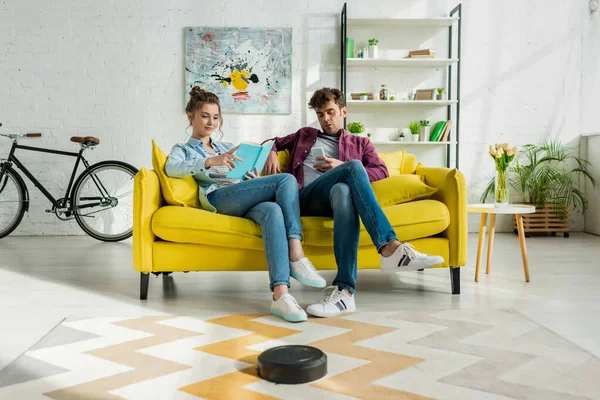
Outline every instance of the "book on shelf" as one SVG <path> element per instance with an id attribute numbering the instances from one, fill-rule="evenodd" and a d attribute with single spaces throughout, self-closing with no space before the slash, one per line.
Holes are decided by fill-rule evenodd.
<path id="1" fill-rule="evenodd" d="M 413 59 L 417 58 L 421 59 L 425 58 L 430 59 L 434 59 L 435 57 L 435 55 L 410 55 L 406 58 Z"/>
<path id="2" fill-rule="evenodd" d="M 434 142 L 441 142 L 448 141 L 450 131 L 452 124 L 452 120 L 445 121 L 440 121 L 435 124 L 431 132 L 430 136 L 429 141 Z"/>
<path id="3" fill-rule="evenodd" d="M 435 55 L 436 53 L 434 50 L 430 49 L 422 49 L 418 50 L 412 50 L 408 52 L 409 57 L 414 56 L 421 55 Z"/>
<path id="4" fill-rule="evenodd" d="M 351 99 L 354 100 L 360 100 L 360 95 L 366 92 L 358 92 L 356 93 L 351 93 Z M 373 93 L 366 93 L 367 95 L 367 99 L 370 100 L 375 100 Z"/>
<path id="5" fill-rule="evenodd" d="M 452 120 L 447 120 L 446 123 L 438 141 L 440 142 L 444 142 L 448 141 L 450 132 L 452 125 Z"/>
<path id="6" fill-rule="evenodd" d="M 429 136 L 429 141 L 434 142 L 438 141 L 447 121 L 440 121 L 436 123 L 431 131 L 430 138 Z"/>

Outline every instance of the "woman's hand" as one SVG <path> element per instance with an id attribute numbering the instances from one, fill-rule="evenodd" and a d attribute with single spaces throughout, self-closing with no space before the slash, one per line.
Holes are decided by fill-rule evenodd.
<path id="1" fill-rule="evenodd" d="M 231 170 L 236 167 L 235 160 L 243 161 L 242 159 L 233 154 L 237 150 L 239 146 L 237 146 L 227 152 L 222 154 L 218 156 L 207 158 L 205 163 L 205 167 L 219 166 L 223 165 L 227 166 Z"/>
<path id="2" fill-rule="evenodd" d="M 252 179 L 259 178 L 259 172 L 255 166 L 254 172 L 250 171 L 247 172 L 244 177 L 246 179 Z"/>

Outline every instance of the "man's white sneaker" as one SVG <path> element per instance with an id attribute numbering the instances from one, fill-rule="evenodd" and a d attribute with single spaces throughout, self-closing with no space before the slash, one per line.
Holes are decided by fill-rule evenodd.
<path id="1" fill-rule="evenodd" d="M 346 291 L 335 286 L 329 286 L 323 292 L 323 299 L 318 303 L 310 305 L 307 309 L 308 313 L 314 316 L 321 317 L 333 317 L 345 312 L 351 312 L 356 310 L 354 295 L 350 296 L 346 293 Z"/>
<path id="2" fill-rule="evenodd" d="M 288 293 L 281 296 L 277 301 L 272 300 L 270 308 L 270 313 L 274 315 L 278 316 L 290 322 L 299 322 L 307 320 L 307 314 L 300 306 L 292 295 Z"/>
<path id="3" fill-rule="evenodd" d="M 433 256 L 416 251 L 413 246 L 407 243 L 402 243 L 393 254 L 388 257 L 381 256 L 381 269 L 385 271 L 407 271 L 418 270 L 432 267 L 445 262 L 442 256 Z"/>
<path id="4" fill-rule="evenodd" d="M 320 275 L 308 258 L 305 257 L 295 262 L 290 262 L 291 269 L 290 274 L 293 278 L 306 285 L 319 288 L 323 288 L 326 287 L 326 282 L 324 278 L 320 276 Z"/>

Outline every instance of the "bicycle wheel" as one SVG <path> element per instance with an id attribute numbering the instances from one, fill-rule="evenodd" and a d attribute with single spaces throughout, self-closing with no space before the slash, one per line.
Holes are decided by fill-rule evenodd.
<path id="1" fill-rule="evenodd" d="M 2 173 L 2 168 L 0 165 L 0 238 L 7 236 L 19 225 L 26 211 L 26 203 L 28 200 L 23 180 L 12 168 L 8 168 Z"/>
<path id="2" fill-rule="evenodd" d="M 134 178 L 138 170 L 129 164 L 117 161 L 103 161 L 92 166 L 81 174 L 74 186 L 71 202 L 75 218 L 80 227 L 90 236 L 101 241 L 111 242 L 120 241 L 128 238 L 132 235 L 133 219 L 133 190 Z"/>

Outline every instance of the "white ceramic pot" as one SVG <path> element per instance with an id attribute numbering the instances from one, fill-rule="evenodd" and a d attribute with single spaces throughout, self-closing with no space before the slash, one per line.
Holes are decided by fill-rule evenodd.
<path id="1" fill-rule="evenodd" d="M 419 140 L 419 134 L 411 134 L 412 138 L 413 143 L 414 142 L 418 142 Z"/>
<path id="2" fill-rule="evenodd" d="M 420 141 L 425 142 L 423 141 L 428 141 L 430 136 L 430 131 L 431 127 L 429 126 L 422 126 L 420 131 L 419 140 Z"/>
<path id="3" fill-rule="evenodd" d="M 378 46 L 373 46 L 369 45 L 369 58 L 373 59 L 378 58 Z"/>

